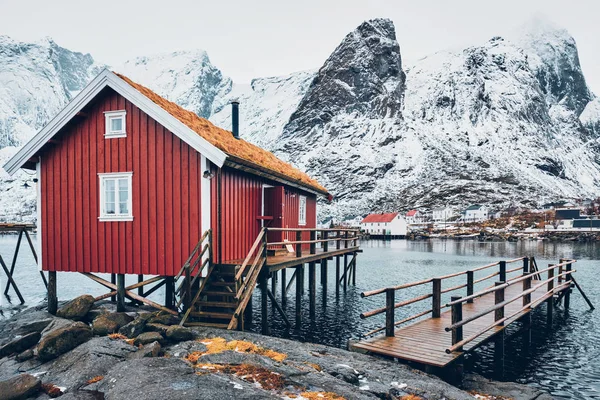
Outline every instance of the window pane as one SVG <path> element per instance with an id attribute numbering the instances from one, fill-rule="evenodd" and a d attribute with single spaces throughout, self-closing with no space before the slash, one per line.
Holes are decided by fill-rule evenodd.
<path id="1" fill-rule="evenodd" d="M 115 203 L 113 202 L 108 202 L 105 204 L 106 210 L 106 214 L 115 214 Z"/>
<path id="2" fill-rule="evenodd" d="M 114 117 L 110 119 L 111 123 L 111 132 L 122 132 L 123 130 L 123 121 L 122 117 Z"/>
<path id="3" fill-rule="evenodd" d="M 119 189 L 122 190 L 128 190 L 128 179 L 122 178 L 124 179 L 119 179 Z"/>
<path id="4" fill-rule="evenodd" d="M 124 215 L 128 214 L 128 203 L 126 202 L 120 202 L 119 205 L 119 213 Z"/>

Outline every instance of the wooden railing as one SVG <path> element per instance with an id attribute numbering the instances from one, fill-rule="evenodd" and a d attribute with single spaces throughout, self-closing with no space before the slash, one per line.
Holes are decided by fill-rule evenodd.
<path id="1" fill-rule="evenodd" d="M 238 304 L 233 316 L 228 326 L 228 329 L 236 329 L 240 321 L 243 321 L 242 316 L 255 288 L 257 280 L 267 259 L 267 243 L 266 228 L 262 228 L 243 263 L 238 267 L 236 267 L 235 275 L 236 287 L 236 294 L 235 298 Z"/>
<path id="2" fill-rule="evenodd" d="M 354 247 L 358 247 L 359 233 L 359 229 L 329 228 L 275 228 L 269 227 L 264 230 L 270 232 L 295 232 L 295 240 L 286 240 L 279 242 L 268 242 L 267 246 L 285 246 L 290 245 L 294 246 L 296 257 L 302 257 L 302 245 L 309 244 L 310 254 L 316 254 L 316 245 L 320 243 L 323 252 L 330 251 L 330 244 L 334 244 L 336 251 L 342 248 Z M 309 232 L 310 240 L 303 240 L 302 235 L 305 232 Z M 320 233 L 320 237 L 316 236 Z"/>
<path id="3" fill-rule="evenodd" d="M 185 320 L 189 314 L 191 307 L 197 300 L 199 294 L 202 290 L 214 268 L 212 260 L 212 230 L 208 229 L 204 233 L 188 258 L 177 275 L 175 276 L 174 281 L 177 282 L 183 276 L 184 278 L 175 291 L 175 296 L 180 298 L 175 305 L 178 311 L 183 306 L 182 311 L 186 312 L 184 319 Z M 196 298 L 192 299 L 192 289 L 200 279 L 201 280 L 199 284 L 200 288 L 196 293 Z M 202 271 L 208 265 L 207 273 L 203 276 Z"/>
<path id="4" fill-rule="evenodd" d="M 366 332 L 365 337 L 385 330 L 386 336 L 393 337 L 397 326 L 430 314 L 432 318 L 439 318 L 442 310 L 451 306 L 447 304 L 442 306 L 441 300 L 443 294 L 466 288 L 467 292 L 466 301 L 471 302 L 478 296 L 474 296 L 474 285 L 498 276 L 501 281 L 510 281 L 517 278 L 507 279 L 507 274 L 519 271 L 531 272 L 532 279 L 539 278 L 539 272 L 534 258 L 522 257 L 511 260 L 496 262 L 472 269 L 437 277 L 399 285 L 392 287 L 382 288 L 361 293 L 361 297 L 364 298 L 385 293 L 386 297 L 386 306 L 363 313 L 359 316 L 363 319 L 375 316 L 384 313 L 386 317 L 385 326 Z M 431 308 L 395 322 L 395 310 L 431 298 Z M 396 303 L 396 292 L 401 290 L 431 284 L 431 288 L 429 293 Z M 449 288 L 442 289 L 443 281 L 461 276 L 465 276 L 466 282 Z M 475 273 L 481 271 L 489 269 L 497 266 L 498 270 L 475 280 Z M 520 262 L 520 266 L 507 270 L 507 265 Z"/>
<path id="5" fill-rule="evenodd" d="M 446 332 L 452 332 L 452 346 L 445 350 L 448 354 L 456 351 L 462 351 L 464 346 L 494 328 L 505 324 L 505 322 L 518 317 L 542 302 L 547 301 L 549 309 L 548 315 L 551 319 L 551 309 L 554 305 L 554 294 L 564 291 L 565 307 L 567 307 L 570 300 L 570 289 L 574 281 L 572 265 L 576 260 L 561 261 L 557 264 L 551 264 L 543 270 L 533 271 L 524 270 L 522 276 L 509 280 L 501 279 L 492 287 L 464 297 L 453 296 L 446 307 L 451 307 L 451 325 L 445 328 Z M 491 293 L 495 293 L 495 305 L 463 319 L 462 304 Z M 463 330 L 464 326 L 490 313 L 494 313 L 494 322 L 473 334 L 467 338 L 463 338 Z M 509 299 L 505 299 L 505 291 L 508 287 L 522 282 L 522 291 Z M 509 315 L 505 315 L 505 306 L 522 299 L 522 307 Z M 546 286 L 546 291 L 539 297 L 532 301 L 531 294 Z M 543 272 L 547 272 L 547 278 L 532 286 L 533 281 L 535 276 L 539 277 Z M 556 280 L 558 285 L 554 286 Z"/>

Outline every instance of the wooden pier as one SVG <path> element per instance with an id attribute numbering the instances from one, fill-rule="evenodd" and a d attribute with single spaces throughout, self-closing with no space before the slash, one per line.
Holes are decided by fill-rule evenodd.
<path id="1" fill-rule="evenodd" d="M 571 268 L 575 260 L 562 260 L 543 269 L 538 268 L 534 258 L 523 257 L 512 260 L 501 261 L 467 271 L 362 293 L 362 298 L 381 294 L 386 296 L 386 306 L 360 315 L 363 319 L 382 314 L 386 316 L 386 326 L 368 332 L 365 336 L 380 335 L 350 344 L 352 350 L 398 359 L 442 371 L 453 364 L 465 354 L 492 340 L 495 345 L 495 361 L 499 370 L 503 370 L 504 354 L 504 338 L 506 328 L 517 320 L 530 327 L 532 310 L 546 303 L 547 323 L 551 328 L 554 306 L 562 301 L 565 308 L 569 308 L 572 287 L 580 288 L 573 275 L 576 271 Z M 394 310 L 425 300 L 431 301 L 431 308 L 395 322 Z M 401 290 L 431 284 L 430 293 L 396 303 L 396 293 Z M 446 288 L 441 284 L 446 280 L 464 275 L 465 283 Z M 443 294 L 466 289 L 467 296 L 452 296 L 445 305 L 441 300 Z M 495 278 L 494 285 L 474 293 L 474 285 Z M 476 272 L 493 269 L 497 270 L 476 280 Z M 589 306 L 594 308 L 583 292 L 581 292 Z M 507 269 L 510 265 L 517 266 Z"/>

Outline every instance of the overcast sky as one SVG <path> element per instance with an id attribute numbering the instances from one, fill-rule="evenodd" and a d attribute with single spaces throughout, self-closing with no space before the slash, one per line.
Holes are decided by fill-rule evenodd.
<path id="1" fill-rule="evenodd" d="M 308 0 L 296 1 L 274 0 L 152 1 L 105 0 L 101 1 L 50 1 L 0 0 L 0 33 L 28 42 L 49 35 L 60 45 L 72 50 L 91 53 L 96 60 L 115 66 L 135 56 L 197 48 L 206 50 L 213 63 L 236 82 L 244 83 L 255 77 L 287 74 L 291 72 L 319 67 L 344 37 L 364 20 L 377 17 L 385 17 L 394 20 L 403 59 L 408 62 L 439 50 L 477 44 L 515 28 L 540 13 L 557 24 L 566 28 L 576 39 L 584 72 L 593 91 L 600 95 L 600 3 L 596 0 L 505 0 L 501 1 L 471 0 Z"/>

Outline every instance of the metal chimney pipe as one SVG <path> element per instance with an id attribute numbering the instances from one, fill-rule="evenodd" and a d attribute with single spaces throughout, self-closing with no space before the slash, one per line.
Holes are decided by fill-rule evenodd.
<path id="1" fill-rule="evenodd" d="M 232 107 L 232 130 L 233 136 L 234 138 L 239 139 L 239 101 L 234 99 L 231 103 Z"/>

